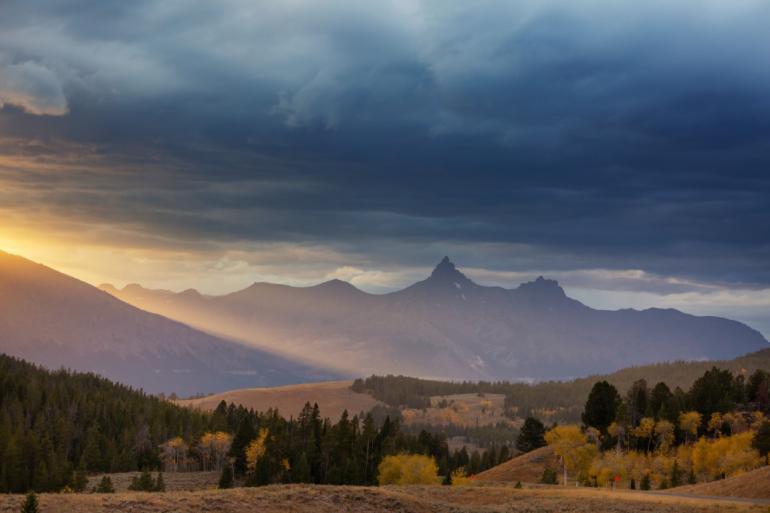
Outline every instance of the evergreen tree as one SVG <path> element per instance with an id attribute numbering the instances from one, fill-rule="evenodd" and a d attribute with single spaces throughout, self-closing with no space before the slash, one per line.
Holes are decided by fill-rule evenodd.
<path id="1" fill-rule="evenodd" d="M 557 472 L 553 469 L 549 468 L 545 468 L 542 475 L 541 479 L 541 483 L 546 484 L 558 484 L 558 477 Z"/>
<path id="2" fill-rule="evenodd" d="M 618 408 L 621 402 L 621 399 L 615 387 L 606 381 L 600 381 L 594 385 L 588 397 L 582 417 L 582 420 L 585 425 L 598 429 L 601 434 L 606 435 L 608 426 L 615 420 Z"/>
<path id="3" fill-rule="evenodd" d="M 299 459 L 295 464 L 292 469 L 292 482 L 297 483 L 307 483 L 311 482 L 310 466 L 308 462 L 306 454 L 302 452 Z"/>
<path id="4" fill-rule="evenodd" d="M 632 426 L 637 426 L 641 420 L 646 416 L 648 399 L 649 394 L 646 381 L 643 378 L 634 382 L 626 397 L 627 409 L 630 422 Z"/>
<path id="5" fill-rule="evenodd" d="M 763 458 L 766 458 L 770 452 L 770 421 L 763 421 L 760 425 L 755 434 L 752 443 L 753 446 Z"/>
<path id="6" fill-rule="evenodd" d="M 521 429 L 518 437 L 516 441 L 516 448 L 523 453 L 529 452 L 546 445 L 545 438 L 545 428 L 542 422 L 533 417 L 527 417 Z"/>
<path id="7" fill-rule="evenodd" d="M 148 469 L 144 469 L 141 474 L 132 478 L 132 481 L 129 487 L 129 490 L 136 491 L 143 491 L 150 492 L 155 490 L 156 486 L 155 481 L 150 473 Z"/>
<path id="8" fill-rule="evenodd" d="M 116 493 L 111 479 L 109 476 L 103 476 L 99 483 L 95 489 L 95 493 Z"/>
<path id="9" fill-rule="evenodd" d="M 664 416 L 661 414 L 667 402 L 671 400 L 673 394 L 668 386 L 664 382 L 660 382 L 655 385 L 650 393 L 649 400 L 648 413 L 657 420 Z"/>
<path id="10" fill-rule="evenodd" d="M 678 463 L 678 460 L 675 459 L 671 471 L 670 480 L 670 485 L 672 488 L 680 486 L 682 483 L 682 474 L 683 472 L 681 468 Z"/>
<path id="11" fill-rule="evenodd" d="M 243 417 L 240 422 L 236 433 L 233 439 L 230 450 L 229 455 L 234 458 L 234 471 L 236 475 L 242 476 L 246 471 L 246 457 L 245 452 L 246 448 L 257 435 L 251 417 Z"/>
<path id="12" fill-rule="evenodd" d="M 152 491 L 159 492 L 164 492 L 165 490 L 165 483 L 163 477 L 163 475 L 160 471 L 157 475 L 154 486 Z"/>
<path id="13" fill-rule="evenodd" d="M 80 493 L 85 491 L 88 485 L 88 480 L 87 475 L 85 470 L 82 466 L 73 472 L 70 485 L 73 491 Z"/>
<path id="14" fill-rule="evenodd" d="M 731 373 L 727 370 L 721 370 L 714 367 L 694 382 L 688 395 L 693 409 L 701 413 L 706 421 L 710 418 L 712 414 L 717 412 L 722 413 L 728 412 L 734 408 L 736 392 L 735 382 Z"/>
<path id="15" fill-rule="evenodd" d="M 225 465 L 222 470 L 218 486 L 221 489 L 226 489 L 233 488 L 234 484 L 234 479 L 233 470 L 231 465 Z"/>
<path id="16" fill-rule="evenodd" d="M 33 492 L 29 492 L 26 496 L 24 503 L 22 504 L 21 513 L 39 513 L 38 499 L 36 494 Z"/>

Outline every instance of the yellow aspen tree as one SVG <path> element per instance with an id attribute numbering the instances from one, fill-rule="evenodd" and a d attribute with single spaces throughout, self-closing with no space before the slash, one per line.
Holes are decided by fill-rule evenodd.
<path id="1" fill-rule="evenodd" d="M 259 459 L 263 457 L 266 451 L 266 442 L 269 435 L 269 430 L 266 428 L 261 428 L 256 439 L 252 440 L 247 447 L 245 452 L 247 471 L 250 473 L 254 473 Z"/>
<path id="2" fill-rule="evenodd" d="M 639 424 L 633 431 L 633 435 L 638 438 L 647 440 L 647 452 L 649 452 L 653 437 L 655 424 L 654 418 L 646 417 L 642 418 Z"/>
<path id="3" fill-rule="evenodd" d="M 697 437 L 698 428 L 701 424 L 702 420 L 702 415 L 696 411 L 691 411 L 680 414 L 679 419 L 679 427 L 685 434 L 686 440 L 688 443 Z"/>
<path id="4" fill-rule="evenodd" d="M 674 434 L 675 427 L 672 423 L 666 420 L 660 420 L 655 425 L 654 430 L 657 446 L 657 450 L 662 453 L 667 453 L 671 447 L 675 439 Z"/>
<path id="5" fill-rule="evenodd" d="M 717 412 L 711 414 L 708 424 L 708 432 L 712 434 L 714 438 L 721 436 L 722 432 L 722 426 L 724 421 L 721 413 Z"/>
<path id="6" fill-rule="evenodd" d="M 565 425 L 563 426 L 558 426 L 548 431 L 545 436 L 546 443 L 553 449 L 555 454 L 561 458 L 563 469 L 563 484 L 566 485 L 569 471 L 575 471 L 579 473 L 584 470 L 587 471 L 593 459 L 597 453 L 596 446 L 590 443 L 578 425 Z"/>

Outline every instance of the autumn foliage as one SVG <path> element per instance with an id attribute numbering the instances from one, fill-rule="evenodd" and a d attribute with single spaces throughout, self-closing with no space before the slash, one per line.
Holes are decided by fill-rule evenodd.
<path id="1" fill-rule="evenodd" d="M 438 468 L 434 459 L 428 456 L 412 454 L 401 454 L 384 457 L 378 468 L 380 485 L 431 485 L 439 483 L 438 474 Z"/>

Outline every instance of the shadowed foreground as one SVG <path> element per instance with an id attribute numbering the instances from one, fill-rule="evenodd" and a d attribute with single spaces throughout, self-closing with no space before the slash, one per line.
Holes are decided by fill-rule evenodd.
<path id="1" fill-rule="evenodd" d="M 542 488 L 518 490 L 505 486 L 434 487 L 384 487 L 380 488 L 339 486 L 277 485 L 265 487 L 191 492 L 148 493 L 123 493 L 111 495 L 81 494 L 44 494 L 40 497 L 41 513 L 65 513 L 76 511 L 83 513 L 110 512 L 157 513 L 171 511 L 232 513 L 245 511 L 274 512 L 373 512 L 400 511 L 405 513 L 474 512 L 511 512 L 544 513 L 558 511 L 568 511 L 576 513 L 629 513 L 652 512 L 658 513 L 767 512 L 767 506 L 748 504 L 727 500 L 718 502 L 708 499 L 655 496 L 631 492 L 612 492 L 590 489 L 576 489 Z M 24 497 L 18 495 L 0 497 L 0 512 L 17 512 Z"/>

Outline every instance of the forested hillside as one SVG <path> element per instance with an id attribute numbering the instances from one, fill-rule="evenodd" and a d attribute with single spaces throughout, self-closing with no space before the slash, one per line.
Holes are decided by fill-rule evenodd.
<path id="1" fill-rule="evenodd" d="M 533 415 L 546 421 L 571 422 L 578 421 L 584 405 L 592 386 L 598 381 L 605 380 L 621 390 L 629 389 L 637 380 L 643 379 L 650 383 L 665 382 L 673 388 L 687 389 L 705 372 L 714 366 L 747 376 L 758 369 L 770 369 L 770 349 L 765 349 L 732 360 L 720 361 L 680 361 L 625 368 L 610 374 L 594 376 L 565 381 L 549 381 L 532 384 L 501 381 L 497 382 L 453 382 L 423 379 L 401 376 L 372 376 L 354 381 L 353 391 L 366 393 L 391 406 L 404 406 L 412 408 L 424 408 L 430 404 L 430 396 L 472 393 L 497 393 L 506 395 L 506 407 L 512 415 L 523 417 Z"/>
<path id="2" fill-rule="evenodd" d="M 75 470 L 90 471 L 126 471 L 159 466 L 158 444 L 174 436 L 193 437 L 207 428 L 211 418 L 199 412 L 179 407 L 160 399 L 92 374 L 67 372 L 63 370 L 52 372 L 15 358 L 0 354 L 0 491 L 57 490 L 73 483 Z"/>
<path id="3" fill-rule="evenodd" d="M 83 490 L 87 473 L 160 469 L 168 471 L 213 470 L 223 472 L 224 484 L 238 482 L 248 485 L 290 482 L 345 484 L 376 484 L 378 466 L 384 456 L 401 453 L 418 453 L 432 456 L 443 473 L 458 467 L 466 467 L 477 473 L 508 458 L 508 448 L 491 447 L 483 454 L 461 450 L 450 453 L 444 434 L 410 433 L 401 430 L 398 421 L 386 417 L 378 423 L 372 415 L 350 417 L 345 411 L 337 424 L 325 418 L 317 406 L 306 405 L 297 417 L 286 419 L 275 410 L 260 412 L 223 402 L 211 413 L 182 407 L 94 375 L 61 370 L 53 372 L 15 358 L 0 354 L 0 492 L 58 491 L 68 487 L 76 491 Z"/>

